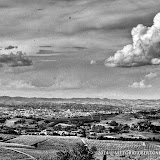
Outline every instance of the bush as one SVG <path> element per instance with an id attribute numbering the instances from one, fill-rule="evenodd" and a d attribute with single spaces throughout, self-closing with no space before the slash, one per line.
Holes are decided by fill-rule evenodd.
<path id="1" fill-rule="evenodd" d="M 95 160 L 95 159 L 94 155 L 97 150 L 96 147 L 91 147 L 91 149 L 88 148 L 85 144 L 77 143 L 74 148 L 70 151 L 71 150 L 68 150 L 57 152 L 57 155 L 56 160 Z"/>

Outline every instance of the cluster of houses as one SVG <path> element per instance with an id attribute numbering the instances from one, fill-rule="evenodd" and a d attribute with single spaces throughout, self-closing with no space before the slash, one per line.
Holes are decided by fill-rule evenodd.
<path id="1" fill-rule="evenodd" d="M 152 121 L 152 122 L 146 119 L 137 119 L 137 123 L 128 123 L 124 121 L 124 123 L 117 122 L 112 119 L 112 120 L 103 120 L 109 116 L 116 116 L 114 115 L 106 115 L 100 116 L 95 115 L 97 116 L 93 116 L 83 117 L 82 116 L 71 118 L 53 119 L 47 119 L 31 117 L 24 117 L 6 118 L 8 119 L 2 118 L 0 120 L 0 133 L 8 134 L 27 135 L 38 135 L 53 136 L 57 135 L 62 136 L 76 136 L 89 138 L 93 139 L 114 138 L 123 138 L 142 139 L 147 139 L 147 137 L 136 133 L 146 132 L 151 133 L 155 133 L 159 134 L 160 132 L 160 123 L 157 121 Z M 126 117 L 125 113 L 123 117 Z M 132 133 L 135 132 L 136 134 Z"/>

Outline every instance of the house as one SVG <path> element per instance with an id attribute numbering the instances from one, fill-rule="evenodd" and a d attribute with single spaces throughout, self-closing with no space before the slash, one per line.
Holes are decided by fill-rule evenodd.
<path id="1" fill-rule="evenodd" d="M 25 123 L 31 125 L 29 124 L 34 124 L 35 122 L 35 120 L 31 119 L 25 119 Z"/>
<path id="2" fill-rule="evenodd" d="M 12 127 L 16 125 L 17 123 L 18 125 L 18 122 L 22 119 L 20 118 L 14 118 L 10 119 L 7 119 L 5 122 L 5 126 L 10 127 Z"/>
<path id="3" fill-rule="evenodd" d="M 43 130 L 38 134 L 41 135 L 46 135 L 44 136 L 48 135 L 48 133 L 46 129 L 44 130 Z"/>
<path id="4" fill-rule="evenodd" d="M 38 125 L 45 125 L 45 121 L 43 120 L 39 121 L 38 120 Z"/>
<path id="5" fill-rule="evenodd" d="M 26 135 L 27 134 L 26 130 L 21 130 L 21 135 Z"/>
<path id="6" fill-rule="evenodd" d="M 71 131 L 70 134 L 72 136 L 77 136 L 77 135 L 79 131 L 75 130 L 77 131 Z"/>
<path id="7" fill-rule="evenodd" d="M 69 132 L 65 131 L 58 131 L 57 133 L 61 136 L 69 136 L 71 134 Z"/>
<path id="8" fill-rule="evenodd" d="M 160 131 L 160 123 L 158 122 L 152 122 L 151 124 L 154 126 L 157 131 Z"/>
<path id="9" fill-rule="evenodd" d="M 88 135 L 87 136 L 88 139 L 97 139 L 97 133 L 93 131 L 90 131 Z"/>
<path id="10" fill-rule="evenodd" d="M 64 129 L 75 127 L 75 125 L 71 124 L 63 123 L 59 123 L 55 125 L 54 128 L 58 127 L 59 128 L 62 130 L 66 130 Z"/>
<path id="11" fill-rule="evenodd" d="M 56 133 L 52 127 L 47 127 L 46 130 L 48 135 L 58 135 Z"/>

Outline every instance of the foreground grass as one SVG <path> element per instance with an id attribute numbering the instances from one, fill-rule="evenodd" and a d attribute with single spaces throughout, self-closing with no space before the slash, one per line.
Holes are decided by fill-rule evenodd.
<path id="1" fill-rule="evenodd" d="M 69 149 L 74 147 L 77 142 L 82 142 L 81 138 L 75 137 L 70 137 L 50 136 L 21 136 L 19 137 L 18 137 L 8 141 L 16 144 L 17 143 L 28 145 L 33 145 L 34 143 L 38 143 L 37 148 L 32 149 L 28 148 L 18 148 L 18 150 L 28 154 L 34 157 L 38 160 L 55 160 L 56 158 L 56 153 L 60 151 L 64 150 L 67 148 Z M 159 151 L 160 153 L 160 147 L 157 145 L 152 144 L 151 142 L 135 141 L 128 141 L 108 140 L 100 140 L 84 139 L 85 142 L 90 149 L 92 147 L 90 146 L 95 146 L 98 150 L 95 155 L 99 159 L 103 159 L 103 155 L 105 151 L 119 150 L 120 151 Z M 140 155 L 135 155 L 128 157 L 124 154 L 120 154 L 122 155 L 107 155 L 108 157 L 109 158 L 113 160 L 117 159 L 126 160 L 130 159 L 145 160 L 150 160 L 147 155 L 143 155 L 139 156 Z M 149 158 L 156 159 L 160 156 L 156 154 L 155 155 L 151 155 L 151 157 Z"/>
<path id="2" fill-rule="evenodd" d="M 33 160 L 33 158 L 31 158 L 28 156 L 24 154 L 17 152 L 16 151 L 5 148 L 0 148 L 0 160 Z"/>

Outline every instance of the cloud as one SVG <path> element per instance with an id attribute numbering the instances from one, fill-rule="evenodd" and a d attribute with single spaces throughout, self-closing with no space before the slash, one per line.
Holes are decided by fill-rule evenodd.
<path id="1" fill-rule="evenodd" d="M 40 50 L 35 54 L 52 54 L 57 53 L 61 53 L 63 52 L 59 52 L 57 51 L 58 52 L 51 50 Z"/>
<path id="2" fill-rule="evenodd" d="M 129 87 L 136 88 L 150 88 L 153 86 L 151 85 L 146 85 L 146 81 L 147 82 L 152 79 L 156 77 L 157 77 L 158 74 L 155 72 L 150 72 L 149 74 L 145 75 L 143 79 L 139 82 L 135 82 L 131 85 L 129 85 Z"/>
<path id="3" fill-rule="evenodd" d="M 133 44 L 126 45 L 122 50 L 118 50 L 113 57 L 109 57 L 105 62 L 105 65 L 108 66 L 114 67 L 115 66 L 126 67 L 130 67 L 148 65 L 159 65 L 160 63 L 160 13 L 158 13 L 155 17 L 153 21 L 153 25 L 151 27 L 147 27 L 141 24 L 140 23 L 137 27 L 133 28 L 131 32 L 132 36 Z"/>
<path id="4" fill-rule="evenodd" d="M 43 45 L 38 47 L 47 48 L 51 48 L 53 46 L 47 45 Z"/>
<path id="5" fill-rule="evenodd" d="M 157 73 L 154 73 L 152 72 L 144 76 L 147 78 L 150 79 L 157 77 Z"/>
<path id="6" fill-rule="evenodd" d="M 20 50 L 19 52 L 18 52 L 15 54 L 11 53 L 7 55 L 8 54 L 4 54 L 0 55 L 0 63 L 3 64 L 7 64 L 12 67 L 25 66 L 29 66 L 33 64 L 32 62 L 33 61 L 29 59 L 26 54 L 21 52 Z"/>
<path id="7" fill-rule="evenodd" d="M 35 88 L 30 82 L 28 83 L 22 80 L 16 80 L 18 81 L 14 81 L 5 86 L 5 87 L 10 88 L 22 89 L 23 88 L 29 88 L 27 89 Z"/>
<path id="8" fill-rule="evenodd" d="M 91 60 L 90 63 L 91 64 L 96 64 L 96 61 L 95 60 Z"/>
<path id="9" fill-rule="evenodd" d="M 11 46 L 5 47 L 5 50 L 10 50 L 11 49 L 18 48 L 18 46 L 14 46 L 10 45 Z"/>
<path id="10" fill-rule="evenodd" d="M 135 82 L 131 85 L 129 85 L 129 87 L 136 88 L 143 88 L 141 89 L 146 88 L 151 88 L 152 86 L 153 85 L 148 85 L 144 84 L 146 83 L 146 80 L 142 80 L 139 82 Z"/>
<path id="11" fill-rule="evenodd" d="M 0 79 L 0 88 L 16 89 L 31 89 L 36 87 L 32 85 L 31 82 L 27 82 L 23 80 L 11 80 L 7 81 L 9 80 L 5 81 Z"/>
<path id="12" fill-rule="evenodd" d="M 0 9 L 0 16 L 4 18 L 0 20 L 1 25 L 0 28 L 0 41 L 12 41 L 15 43 L 7 43 L 7 45 L 17 45 L 20 50 L 28 53 L 26 54 L 34 54 L 38 52 L 39 46 L 43 46 L 47 45 L 60 48 L 67 46 L 73 47 L 73 43 L 76 46 L 81 46 L 85 48 L 72 48 L 74 49 L 88 51 L 90 48 L 107 49 L 111 46 L 114 51 L 115 52 L 119 47 L 128 43 L 128 30 L 140 22 L 146 25 L 150 24 L 150 20 L 153 14 L 154 14 L 159 10 L 159 6 L 160 2 L 156 2 L 152 0 L 148 0 L 147 2 L 143 0 L 143 4 L 141 5 L 142 2 L 134 2 L 123 0 L 122 1 L 116 0 L 103 0 L 99 1 L 95 0 L 91 1 L 92 0 L 48 0 L 44 1 L 40 0 L 28 1 L 27 2 L 20 0 L 5 0 L 4 2 L 0 2 L 0 5 L 5 6 L 10 6 L 5 9 Z M 143 6 L 144 11 L 139 7 L 135 6 L 140 3 L 141 7 Z M 37 9 L 44 9 L 38 12 Z M 23 51 L 24 46 L 27 47 L 27 51 L 26 48 Z"/>

